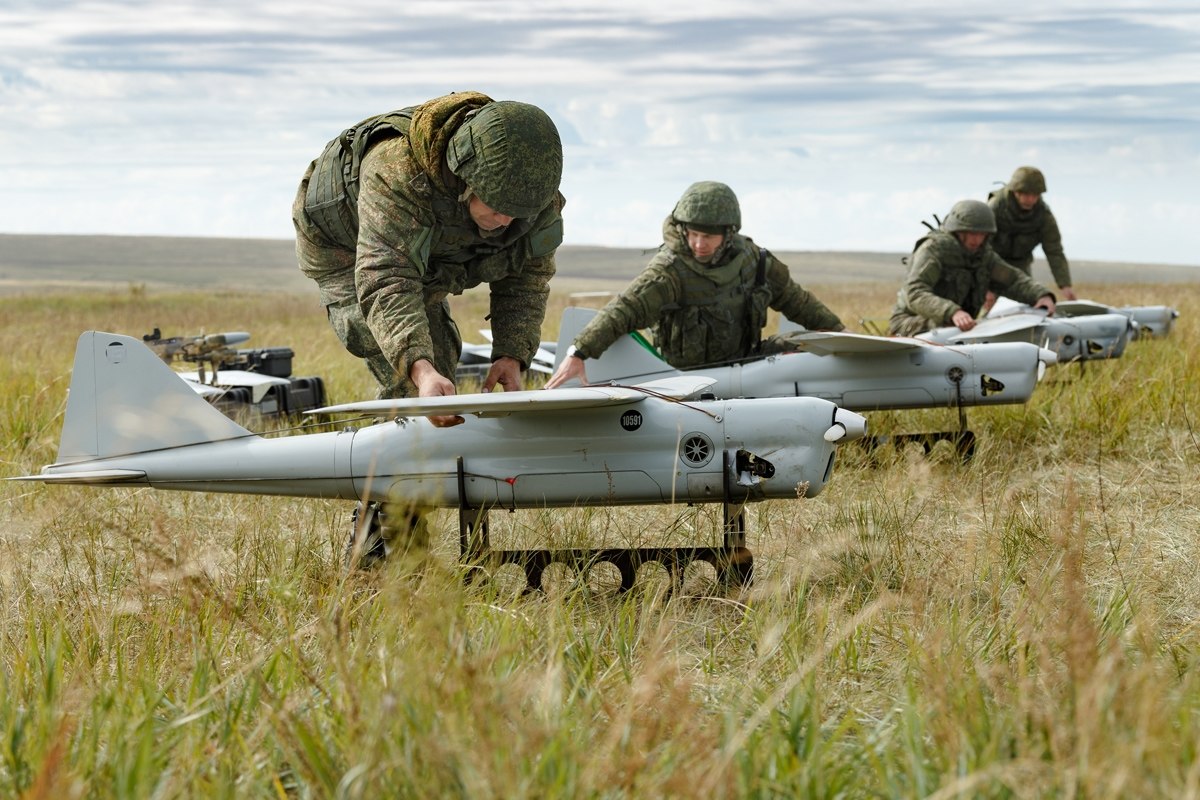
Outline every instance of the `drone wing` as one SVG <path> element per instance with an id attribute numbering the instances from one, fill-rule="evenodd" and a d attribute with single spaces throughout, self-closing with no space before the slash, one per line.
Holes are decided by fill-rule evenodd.
<path id="1" fill-rule="evenodd" d="M 679 400 L 694 396 L 715 383 L 714 379 L 703 377 L 676 377 L 630 386 L 592 386 L 564 389 L 482 393 L 419 398 L 402 398 L 355 402 L 325 407 L 308 412 L 313 415 L 352 413 L 382 416 L 431 416 L 457 414 L 484 416 L 531 411 L 554 411 L 570 409 L 625 405 L 639 402 L 648 396 Z"/>
<path id="2" fill-rule="evenodd" d="M 1044 313 L 1029 312 L 1002 316 L 995 318 L 987 318 L 977 323 L 975 327 L 968 331 L 961 331 L 954 335 L 954 341 L 982 340 L 992 337 L 996 337 L 1030 329 L 1045 323 L 1047 317 Z"/>
<path id="3" fill-rule="evenodd" d="M 932 346 L 929 342 L 904 337 L 884 337 L 842 332 L 808 332 L 791 333 L 786 339 L 796 350 L 822 356 L 829 355 L 873 354 L 885 352 L 892 352 Z"/>

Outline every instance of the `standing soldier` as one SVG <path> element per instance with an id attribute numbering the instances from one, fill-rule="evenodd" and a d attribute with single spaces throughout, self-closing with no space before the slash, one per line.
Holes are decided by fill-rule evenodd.
<path id="1" fill-rule="evenodd" d="M 940 326 L 953 325 L 964 331 L 971 330 L 989 292 L 1009 297 L 1015 300 L 1054 311 L 1055 297 L 1046 288 L 1004 261 L 992 250 L 987 240 L 996 230 L 995 218 L 987 204 L 976 200 L 962 200 L 954 205 L 939 229 L 920 239 L 915 246 L 908 275 L 897 296 L 897 301 L 890 319 L 889 333 L 893 335 L 912 336 Z"/>
<path id="2" fill-rule="evenodd" d="M 844 327 L 838 317 L 818 300 L 791 279 L 787 265 L 740 233 L 741 217 L 738 199 L 729 186 L 709 180 L 690 185 L 663 224 L 664 243 L 640 275 L 583 328 L 547 385 L 551 389 L 575 378 L 586 381 L 585 359 L 598 357 L 620 337 L 638 329 L 652 327 L 655 344 L 669 364 L 684 369 L 724 362 L 782 349 L 780 345 L 760 339 L 770 306 L 807 328 L 840 331 Z"/>
<path id="3" fill-rule="evenodd" d="M 1007 185 L 989 194 L 988 203 L 995 216 L 997 231 L 992 242 L 993 249 L 1006 262 L 1032 277 L 1033 250 L 1040 244 L 1063 299 L 1072 300 L 1078 299 L 1072 287 L 1069 264 L 1064 252 L 1060 232 L 1055 218 L 1049 207 L 1042 199 L 1046 186 L 1044 175 L 1038 168 L 1023 165 L 1015 170 Z"/>
<path id="4" fill-rule="evenodd" d="M 555 252 L 562 239 L 562 145 L 555 125 L 542 109 L 521 102 L 495 100 L 476 92 L 460 92 L 364 120 L 332 140 L 306 170 L 292 208 L 299 268 L 317 283 L 331 326 L 348 351 L 364 361 L 377 382 L 379 398 L 451 395 L 462 342 L 446 297 L 485 282 L 490 287 L 490 314 L 494 335 L 491 367 L 482 387 L 517 390 L 540 341 L 550 279 L 555 271 Z M 385 556 L 392 538 L 385 534 L 359 543 L 366 561 Z M 406 508 L 404 514 L 416 545 L 424 544 L 420 514 Z M 431 417 L 439 427 L 462 423 L 460 416 Z M 359 508 L 379 520 L 378 507 Z M 356 528 L 375 528 L 360 519 Z"/>

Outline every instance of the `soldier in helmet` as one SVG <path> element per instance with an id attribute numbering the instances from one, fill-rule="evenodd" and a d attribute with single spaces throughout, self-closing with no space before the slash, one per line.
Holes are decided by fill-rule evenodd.
<path id="1" fill-rule="evenodd" d="M 723 183 L 704 181 L 690 185 L 663 224 L 664 243 L 640 275 L 582 330 L 546 387 L 552 389 L 574 378 L 586 381 L 585 358 L 598 357 L 621 336 L 639 329 L 652 327 L 655 344 L 668 362 L 679 369 L 724 362 L 784 349 L 778 342 L 761 340 L 769 307 L 807 328 L 838 331 L 845 328 L 837 316 L 791 278 L 786 264 L 738 232 L 741 226 L 740 204 L 731 188 Z"/>
<path id="2" fill-rule="evenodd" d="M 522 375 L 539 345 L 550 280 L 555 271 L 555 252 L 562 239 L 562 149 L 558 131 L 547 114 L 532 104 L 495 100 L 479 92 L 460 92 L 364 120 L 331 141 L 304 174 L 292 208 L 299 268 L 317 283 L 330 324 L 348 351 L 364 361 L 377 382 L 379 398 L 451 395 L 462 343 L 446 298 L 483 283 L 489 284 L 493 336 L 492 363 L 483 388 L 522 389 Z M 461 416 L 431 417 L 437 426 L 459 424 Z"/>
<path id="3" fill-rule="evenodd" d="M 1073 289 L 1068 260 L 1065 255 L 1057 222 L 1049 207 L 1042 199 L 1046 186 L 1044 175 L 1038 168 L 1023 165 L 1015 170 L 1010 180 L 1004 187 L 989 194 L 988 203 L 995 216 L 997 231 L 992 241 L 992 247 L 1003 260 L 1031 276 L 1034 249 L 1040 244 L 1062 297 L 1069 300 L 1078 299 Z"/>
<path id="4" fill-rule="evenodd" d="M 962 200 L 955 204 L 940 227 L 916 242 L 907 277 L 897 296 L 897 301 L 890 320 L 889 331 L 892 335 L 911 336 L 941 326 L 953 325 L 964 331 L 972 329 L 989 291 L 1054 312 L 1055 297 L 1048 289 L 1004 261 L 992 249 L 987 240 L 996 232 L 995 217 L 986 203 L 974 200 Z"/>

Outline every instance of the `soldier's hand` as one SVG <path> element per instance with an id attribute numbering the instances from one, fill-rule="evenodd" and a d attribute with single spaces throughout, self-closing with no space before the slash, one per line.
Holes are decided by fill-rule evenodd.
<path id="1" fill-rule="evenodd" d="M 571 380 L 578 378 L 583 385 L 587 385 L 585 362 L 580 358 L 569 356 L 564 358 L 544 388 L 549 389 L 554 389 Z"/>
<path id="2" fill-rule="evenodd" d="M 493 363 L 481 389 L 485 392 L 490 392 L 498 384 L 502 386 L 505 392 L 523 390 L 523 381 L 521 375 L 521 363 L 514 358 L 505 356 L 497 359 Z"/>
<path id="3" fill-rule="evenodd" d="M 984 302 L 981 311 L 985 314 L 991 310 L 997 299 L 997 295 L 989 289 L 986 293 Z"/>
<path id="4" fill-rule="evenodd" d="M 422 359 L 414 362 L 410 370 L 410 378 L 417 387 L 419 397 L 454 396 L 456 392 L 453 382 L 441 375 L 430 361 Z M 456 415 L 432 416 L 428 418 L 435 427 L 449 427 L 463 423 L 464 417 Z"/>
<path id="5" fill-rule="evenodd" d="M 1078 299 L 1076 294 L 1074 291 L 1072 286 L 1062 286 L 1059 291 L 1063 298 L 1067 300 L 1074 301 Z"/>
<path id="6" fill-rule="evenodd" d="M 1038 298 L 1034 305 L 1035 308 L 1042 308 L 1046 310 L 1049 315 L 1054 315 L 1056 306 L 1053 297 L 1048 294 Z"/>
<path id="7" fill-rule="evenodd" d="M 960 309 L 953 314 L 951 320 L 954 325 L 962 331 L 968 331 L 974 328 L 976 323 L 974 318 L 970 314 L 965 311 Z"/>

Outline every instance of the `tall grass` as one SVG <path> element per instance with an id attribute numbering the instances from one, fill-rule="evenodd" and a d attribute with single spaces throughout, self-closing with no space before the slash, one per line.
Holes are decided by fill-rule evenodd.
<path id="1" fill-rule="evenodd" d="M 458 564 L 454 514 L 438 512 L 432 556 L 418 569 L 398 563 L 365 575 L 342 569 L 349 504 L 330 501 L 0 483 L 0 796 L 37 798 L 243 796 L 286 797 L 1200 797 L 1200 627 L 1197 366 L 1200 288 L 1107 287 L 1098 299 L 1118 304 L 1171 302 L 1183 315 L 1167 340 L 1132 343 L 1121 361 L 1053 368 L 1028 405 L 970 411 L 978 452 L 965 466 L 949 452 L 844 448 L 831 485 L 816 499 L 762 503 L 748 513 L 757 580 L 746 592 L 725 593 L 701 572 L 673 595 L 660 574 L 648 569 L 632 592 L 620 595 L 603 576 L 554 575 L 544 593 L 525 594 L 513 573 L 468 582 Z M 311 297 L 151 293 L 134 287 L 106 294 L 3 298 L 0 422 L 5 475 L 30 473 L 53 460 L 76 336 L 86 328 L 172 335 L 244 328 L 257 346 L 293 346 L 297 373 L 325 376 L 332 401 L 372 395 L 368 374 L 339 347 Z M 716 535 L 716 510 L 654 507 L 492 514 L 494 541 L 522 546 L 598 543 L 674 544 Z M 845 319 L 885 316 L 894 286 L 817 289 Z M 934 411 L 868 415 L 875 431 L 954 426 L 954 414 Z M 456 298 L 455 315 L 469 340 L 487 312 L 484 298 Z"/>

